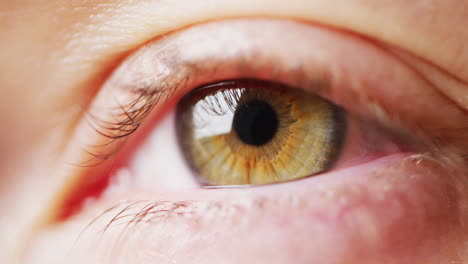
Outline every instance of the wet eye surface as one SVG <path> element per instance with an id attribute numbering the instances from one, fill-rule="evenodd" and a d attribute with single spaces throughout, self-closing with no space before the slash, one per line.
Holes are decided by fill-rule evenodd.
<path id="1" fill-rule="evenodd" d="M 235 80 L 206 85 L 192 91 L 179 102 L 176 117 L 177 135 L 181 151 L 202 185 L 253 185 L 275 183 L 307 177 L 325 171 L 331 167 L 340 152 L 345 133 L 345 123 L 342 110 L 338 107 L 316 95 L 278 83 L 258 80 Z"/>

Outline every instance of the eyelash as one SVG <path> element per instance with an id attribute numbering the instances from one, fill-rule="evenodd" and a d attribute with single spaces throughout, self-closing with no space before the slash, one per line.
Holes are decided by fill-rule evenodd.
<path id="1" fill-rule="evenodd" d="M 109 121 L 101 119 L 94 115 L 90 114 L 87 120 L 89 125 L 99 134 L 109 139 L 109 142 L 93 147 L 104 147 L 113 144 L 117 141 L 122 141 L 129 136 L 136 132 L 146 118 L 152 111 L 154 107 L 158 104 L 161 98 L 162 94 L 161 92 L 155 92 L 154 89 L 147 88 L 137 90 L 139 91 L 139 96 L 132 102 L 127 105 L 119 105 L 118 111 L 121 113 L 114 116 L 115 121 Z M 99 165 L 101 163 L 117 153 L 121 145 L 118 145 L 115 150 L 107 153 L 96 154 L 89 150 L 84 150 L 93 157 L 99 161 L 97 162 L 92 159 L 81 163 L 79 166 L 86 166 L 91 167 Z M 136 106 L 142 104 L 140 107 Z"/>

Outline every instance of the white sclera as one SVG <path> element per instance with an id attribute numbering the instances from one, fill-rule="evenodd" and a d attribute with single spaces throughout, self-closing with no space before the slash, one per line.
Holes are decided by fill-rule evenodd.
<path id="1" fill-rule="evenodd" d="M 187 166 L 184 160 L 176 138 L 175 121 L 175 113 L 171 112 L 163 119 L 138 149 L 130 163 L 128 169 L 132 178 L 132 185 L 137 188 L 147 188 L 152 190 L 163 189 L 173 189 L 194 188 L 198 186 L 193 177 L 193 174 Z M 128 185 L 124 188 L 128 189 Z"/>

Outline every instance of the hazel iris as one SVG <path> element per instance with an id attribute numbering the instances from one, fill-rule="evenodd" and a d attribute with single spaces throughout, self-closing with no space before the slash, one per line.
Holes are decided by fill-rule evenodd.
<path id="1" fill-rule="evenodd" d="M 195 89 L 184 97 L 178 104 L 176 122 L 177 138 L 183 154 L 188 164 L 195 173 L 200 183 L 205 186 L 236 185 L 250 185 L 276 183 L 311 176 L 329 169 L 338 158 L 345 135 L 346 125 L 343 110 L 317 95 L 277 83 L 257 80 L 234 80 L 212 84 Z"/>

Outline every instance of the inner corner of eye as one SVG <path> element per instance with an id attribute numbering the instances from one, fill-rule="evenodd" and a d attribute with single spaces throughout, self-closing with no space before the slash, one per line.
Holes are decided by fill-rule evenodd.
<path id="1" fill-rule="evenodd" d="M 176 117 L 177 139 L 186 162 L 195 173 L 201 185 L 208 186 L 229 186 L 270 184 L 294 180 L 318 174 L 332 168 L 340 154 L 346 134 L 346 115 L 341 108 L 315 94 L 280 83 L 253 79 L 243 79 L 215 83 L 202 86 L 185 95 L 177 106 Z"/>

